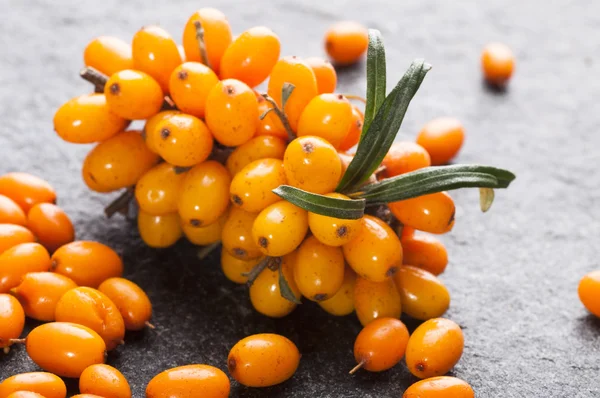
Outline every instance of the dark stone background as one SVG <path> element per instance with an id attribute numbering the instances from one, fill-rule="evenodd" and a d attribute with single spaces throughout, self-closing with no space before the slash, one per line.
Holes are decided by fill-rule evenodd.
<path id="1" fill-rule="evenodd" d="M 141 243 L 134 224 L 121 218 L 105 219 L 101 210 L 114 196 L 89 193 L 80 177 L 80 166 L 89 147 L 64 143 L 53 133 L 52 116 L 58 105 L 91 88 L 77 77 L 85 44 L 96 35 L 109 34 L 128 39 L 144 24 L 159 23 L 179 38 L 188 15 L 198 7 L 214 5 L 226 13 L 236 34 L 255 25 L 267 25 L 280 35 L 283 55 L 322 55 L 322 34 L 333 21 L 352 18 L 382 31 L 387 47 L 389 86 L 397 81 L 413 58 L 424 57 L 434 66 L 409 110 L 399 138 L 412 139 L 422 124 L 434 117 L 453 114 L 466 124 L 467 141 L 457 161 L 468 163 L 482 162 L 515 170 L 518 178 L 508 191 L 498 192 L 492 212 L 480 214 L 476 190 L 461 191 L 454 194 L 458 207 L 456 228 L 444 238 L 450 253 L 450 265 L 442 278 L 452 293 L 452 304 L 447 316 L 465 327 L 466 352 L 452 374 L 471 382 L 479 397 L 595 397 L 600 395 L 600 321 L 586 314 L 575 293 L 580 276 L 599 267 L 600 214 L 596 206 L 600 193 L 597 170 L 600 84 L 598 64 L 600 15 L 595 1 L 440 0 L 366 1 L 189 1 L 163 2 L 108 0 L 98 1 L 0 0 L 0 172 L 19 170 L 35 173 L 49 180 L 58 189 L 59 203 L 75 221 L 78 239 L 96 239 L 114 247 L 125 259 L 127 276 L 146 289 L 154 303 L 156 330 L 127 335 L 127 344 L 109 355 L 109 363 L 120 369 L 130 381 L 135 397 L 142 397 L 146 383 L 165 368 L 192 363 L 208 363 L 224 369 L 228 350 L 240 337 L 259 332 L 279 332 L 295 341 L 303 355 L 300 367 L 291 381 L 270 389 L 247 389 L 233 382 L 232 397 L 398 397 L 414 380 L 402 364 L 384 373 L 347 375 L 354 363 L 352 345 L 360 326 L 353 316 L 335 320 L 307 302 L 286 319 L 275 322 L 252 311 L 245 287 L 231 284 L 221 275 L 216 259 L 197 261 L 193 246 L 182 242 L 169 250 L 151 250 Z M 480 79 L 479 54 L 484 44 L 495 39 L 510 44 L 517 56 L 517 71 L 507 93 L 487 91 Z M 0 358 L 0 380 L 19 372 L 37 370 L 22 348 L 15 348 L 8 356 Z M 364 93 L 364 64 L 339 72 L 341 92 Z"/>

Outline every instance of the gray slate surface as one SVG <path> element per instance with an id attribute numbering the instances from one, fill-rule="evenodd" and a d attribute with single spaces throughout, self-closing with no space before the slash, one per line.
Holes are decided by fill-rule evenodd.
<path id="1" fill-rule="evenodd" d="M 281 36 L 284 55 L 321 55 L 322 34 L 335 19 L 354 19 L 381 30 L 386 42 L 390 85 L 396 82 L 414 57 L 424 57 L 434 66 L 409 110 L 400 137 L 411 140 L 423 123 L 436 116 L 453 115 L 464 121 L 468 138 L 458 161 L 466 163 L 482 162 L 512 169 L 519 177 L 508 191 L 499 192 L 491 213 L 479 213 L 477 191 L 462 191 L 454 195 L 458 206 L 456 228 L 445 238 L 452 261 L 443 277 L 452 294 L 452 306 L 447 316 L 465 327 L 466 351 L 453 374 L 470 382 L 480 397 L 600 397 L 600 321 L 589 317 L 577 299 L 576 286 L 582 274 L 600 267 L 597 238 L 600 234 L 598 155 L 599 97 L 600 13 L 596 2 L 590 0 L 568 1 L 430 1 L 416 0 L 392 1 L 244 1 L 192 2 L 101 1 L 0 0 L 0 172 L 23 170 L 43 176 L 58 189 L 60 203 L 76 223 L 78 239 L 96 239 L 115 247 L 126 261 L 126 275 L 144 287 L 154 301 L 157 330 L 127 335 L 127 344 L 110 354 L 109 361 L 128 377 L 136 397 L 142 397 L 146 383 L 162 369 L 190 363 L 208 363 L 224 369 L 228 349 L 239 339 L 251 333 L 275 331 L 296 341 L 303 355 L 299 370 L 290 382 L 265 390 L 247 389 L 233 382 L 232 397 L 398 397 L 413 380 L 402 364 L 380 375 L 362 372 L 350 377 L 346 371 L 353 366 L 352 345 L 360 324 L 352 317 L 334 319 L 322 313 L 314 304 L 306 303 L 284 320 L 274 321 L 253 313 L 244 287 L 234 286 L 221 275 L 216 259 L 196 261 L 193 248 L 184 242 L 166 251 L 151 250 L 142 244 L 132 223 L 120 218 L 105 220 L 101 209 L 114 197 L 90 193 L 79 176 L 81 163 L 89 147 L 62 143 L 52 131 L 52 114 L 62 102 L 91 88 L 77 77 L 85 44 L 96 35 L 111 34 L 127 39 L 144 24 L 160 23 L 178 38 L 189 13 L 202 6 L 214 5 L 226 12 L 236 33 L 256 25 L 267 25 Z M 482 45 L 497 39 L 512 46 L 518 59 L 516 75 L 507 93 L 492 93 L 481 84 L 478 58 Z M 21 348 L 0 359 L 0 380 L 19 372 L 37 370 Z M 341 92 L 364 93 L 364 64 L 340 73 Z"/>

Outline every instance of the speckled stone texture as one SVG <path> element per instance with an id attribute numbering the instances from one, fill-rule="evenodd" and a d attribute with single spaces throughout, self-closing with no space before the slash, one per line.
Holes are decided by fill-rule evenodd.
<path id="1" fill-rule="evenodd" d="M 479 397 L 600 397 L 600 321 L 586 314 L 576 295 L 577 282 L 584 273 L 599 268 L 600 178 L 597 171 L 600 117 L 597 104 L 600 93 L 599 65 L 600 41 L 600 9 L 596 1 L 432 0 L 244 1 L 240 0 L 156 2 L 107 0 L 100 1 L 0 0 L 0 172 L 23 170 L 43 176 L 58 189 L 59 203 L 75 221 L 78 239 L 96 239 L 114 247 L 124 258 L 127 276 L 146 289 L 154 303 L 156 330 L 127 335 L 127 344 L 109 355 L 109 363 L 122 371 L 130 382 L 136 398 L 144 396 L 144 387 L 155 374 L 167 368 L 192 363 L 208 363 L 225 370 L 228 349 L 243 336 L 260 332 L 278 332 L 292 339 L 303 353 L 301 364 L 293 379 L 277 387 L 259 390 L 232 383 L 232 397 L 398 397 L 415 380 L 401 364 L 379 375 L 361 371 L 352 377 L 346 373 L 354 364 L 352 345 L 360 326 L 355 317 L 331 318 L 312 303 L 302 304 L 289 318 L 275 321 L 253 312 L 245 286 L 234 286 L 221 275 L 216 255 L 206 261 L 196 260 L 194 247 L 183 242 L 168 250 L 151 250 L 141 243 L 134 223 L 121 218 L 105 219 L 101 210 L 115 196 L 90 193 L 80 177 L 81 162 L 90 147 L 64 143 L 53 133 L 52 116 L 59 104 L 91 88 L 77 76 L 85 44 L 96 35 L 109 34 L 128 39 L 143 25 L 159 23 L 179 39 L 187 17 L 198 7 L 214 5 L 226 13 L 236 34 L 255 25 L 268 25 L 282 38 L 282 55 L 322 55 L 322 35 L 330 24 L 340 18 L 357 20 L 382 31 L 387 48 L 389 85 L 395 84 L 413 58 L 424 57 L 434 66 L 408 111 L 399 139 L 413 139 L 421 126 L 431 118 L 450 114 L 464 121 L 468 137 L 457 162 L 493 164 L 514 170 L 518 177 L 508 191 L 498 191 L 491 212 L 479 213 L 477 190 L 456 192 L 457 222 L 452 234 L 443 237 L 450 254 L 450 265 L 442 278 L 451 291 L 452 304 L 447 316 L 464 327 L 466 343 L 464 355 L 452 374 L 471 382 Z M 484 44 L 498 39 L 513 47 L 517 58 L 516 74 L 506 93 L 491 93 L 481 82 L 478 57 Z M 0 378 L 37 369 L 19 346 L 0 360 Z M 364 63 L 339 72 L 339 91 L 364 94 Z"/>

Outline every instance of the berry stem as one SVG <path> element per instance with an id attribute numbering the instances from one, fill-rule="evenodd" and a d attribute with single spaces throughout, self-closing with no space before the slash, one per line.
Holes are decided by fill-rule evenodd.
<path id="1" fill-rule="evenodd" d="M 221 244 L 221 241 L 218 241 L 214 243 L 203 247 L 199 249 L 197 255 L 199 259 L 203 260 Z"/>
<path id="2" fill-rule="evenodd" d="M 366 104 L 366 99 L 363 97 L 357 95 L 349 94 L 341 94 L 345 97 L 350 100 L 356 100 L 361 102 L 365 104 Z"/>
<path id="3" fill-rule="evenodd" d="M 22 339 L 8 339 L 9 343 L 14 344 L 24 344 L 26 343 L 26 339 L 24 338 Z"/>
<path id="4" fill-rule="evenodd" d="M 228 147 L 224 146 L 215 141 L 215 143 L 213 147 L 213 150 L 209 158 L 210 160 L 214 160 L 220 163 L 225 164 L 226 161 L 229 156 L 234 150 L 236 148 Z"/>
<path id="5" fill-rule="evenodd" d="M 129 187 L 118 197 L 105 208 L 104 211 L 107 218 L 111 218 L 114 214 L 118 212 L 122 214 L 127 215 L 128 208 L 130 203 L 134 196 L 134 187 Z"/>
<path id="6" fill-rule="evenodd" d="M 91 83 L 95 86 L 95 93 L 103 93 L 105 85 L 108 80 L 108 76 L 105 75 L 92 67 L 84 67 L 80 72 L 80 76 L 85 80 Z"/>
<path id="7" fill-rule="evenodd" d="M 355 367 L 349 371 L 349 374 L 353 374 L 357 372 L 359 370 L 365 365 L 365 361 L 360 361 Z"/>
<path id="8" fill-rule="evenodd" d="M 210 66 L 208 58 L 205 44 L 204 39 L 204 30 L 200 21 L 196 21 L 195 20 L 194 25 L 196 29 L 196 39 L 197 39 L 201 57 L 202 61 L 203 64 L 210 68 L 212 66 Z"/>
<path id="9" fill-rule="evenodd" d="M 241 274 L 248 277 L 247 285 L 250 286 L 253 284 L 256 279 L 260 274 L 268 265 L 271 261 L 271 257 L 267 256 L 260 262 L 249 272 L 245 274 Z"/>
<path id="10" fill-rule="evenodd" d="M 286 116 L 282 110 L 278 106 L 276 102 L 267 94 L 261 94 L 265 100 L 269 102 L 272 106 L 274 111 L 281 121 L 288 135 L 288 140 L 291 141 L 295 139 L 295 135 L 290 126 Z"/>
<path id="11" fill-rule="evenodd" d="M 151 323 L 147 321 L 145 323 L 146 327 L 147 327 L 153 330 L 157 328 Z"/>

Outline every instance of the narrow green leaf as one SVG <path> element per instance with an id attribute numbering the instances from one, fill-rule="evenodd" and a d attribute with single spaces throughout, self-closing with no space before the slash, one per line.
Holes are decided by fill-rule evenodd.
<path id="1" fill-rule="evenodd" d="M 369 44 L 367 54 L 367 86 L 366 101 L 363 125 L 363 132 L 367 131 L 368 128 L 382 103 L 384 102 L 386 93 L 386 69 L 385 50 L 381 34 L 378 30 L 373 29 L 369 29 Z"/>
<path id="2" fill-rule="evenodd" d="M 336 189 L 337 192 L 352 192 L 365 182 L 378 167 L 389 150 L 399 130 L 410 102 L 420 86 L 427 72 L 432 68 L 422 60 L 415 60 L 393 90 L 386 98 L 366 131 L 361 137 L 356 153 L 341 181 Z"/>
<path id="3" fill-rule="evenodd" d="M 296 296 L 292 290 L 287 282 L 283 273 L 281 264 L 278 269 L 278 273 L 279 275 L 278 280 L 280 292 L 280 295 L 287 300 L 292 302 L 296 304 L 303 304 Z"/>
<path id="4" fill-rule="evenodd" d="M 294 84 L 288 83 L 287 82 L 283 84 L 282 89 L 282 103 L 281 110 L 285 109 L 285 106 L 288 100 L 295 88 Z"/>
<path id="5" fill-rule="evenodd" d="M 364 215 L 365 203 L 365 199 L 356 199 L 352 200 L 332 198 L 322 195 L 311 193 L 291 186 L 283 185 L 273 190 L 274 193 L 293 204 L 313 213 L 343 219 L 359 219 Z"/>
<path id="6" fill-rule="evenodd" d="M 485 213 L 486 212 L 490 209 L 494 200 L 495 196 L 494 190 L 491 188 L 481 188 L 479 189 L 480 195 L 480 205 L 481 211 Z"/>

